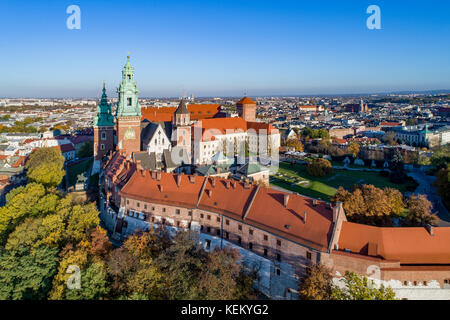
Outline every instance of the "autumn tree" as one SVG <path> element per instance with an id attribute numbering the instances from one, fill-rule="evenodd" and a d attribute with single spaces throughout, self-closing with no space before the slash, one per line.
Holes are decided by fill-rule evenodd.
<path id="1" fill-rule="evenodd" d="M 300 300 L 331 300 L 333 292 L 333 277 L 330 269 L 323 265 L 319 263 L 313 265 L 307 269 L 307 274 L 301 277 L 299 287 Z"/>
<path id="2" fill-rule="evenodd" d="M 432 205 L 430 201 L 427 199 L 426 195 L 416 195 L 412 194 L 407 200 L 408 212 L 404 220 L 404 224 L 408 226 L 424 226 L 428 224 L 436 225 L 439 220 L 436 216 L 431 214 Z"/>
<path id="3" fill-rule="evenodd" d="M 29 181 L 39 183 L 47 187 L 55 187 L 60 184 L 65 174 L 63 167 L 65 160 L 59 149 L 50 147 L 48 148 L 38 148 L 32 152 L 26 165 L 27 171 L 27 176 Z"/>
<path id="4" fill-rule="evenodd" d="M 289 139 L 288 141 L 287 139 L 286 145 L 287 147 L 295 149 L 295 151 L 302 152 L 303 152 L 304 148 L 303 144 L 297 139 Z"/>
<path id="5" fill-rule="evenodd" d="M 360 149 L 360 147 L 359 143 L 355 142 L 352 142 L 348 147 L 348 151 L 355 159 L 359 153 Z"/>

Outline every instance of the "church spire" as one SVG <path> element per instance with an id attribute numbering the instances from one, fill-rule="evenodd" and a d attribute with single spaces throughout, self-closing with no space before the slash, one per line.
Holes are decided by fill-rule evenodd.
<path id="1" fill-rule="evenodd" d="M 134 79 L 134 69 L 131 64 L 128 55 L 127 61 L 122 71 L 122 81 L 117 91 L 119 95 L 119 99 L 117 107 L 116 117 L 127 116 L 141 116 L 141 110 L 138 99 L 138 92 L 137 84 Z"/>
<path id="2" fill-rule="evenodd" d="M 95 118 L 94 119 L 94 126 L 113 126 L 114 124 L 114 119 L 112 114 L 111 113 L 111 105 L 109 104 L 108 103 L 106 91 L 105 82 L 103 83 L 102 96 L 100 102 L 97 106 L 97 114 Z"/>

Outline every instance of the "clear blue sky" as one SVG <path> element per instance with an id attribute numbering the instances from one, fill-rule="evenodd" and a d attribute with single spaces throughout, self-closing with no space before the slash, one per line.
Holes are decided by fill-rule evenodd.
<path id="1" fill-rule="evenodd" d="M 205 1 L 127 1 L 123 0 L 47 1 L 1 0 L 0 5 L 0 59 L 2 63 L 0 77 L 0 97 L 26 96 L 53 97 L 99 97 L 103 80 L 107 83 L 108 92 L 111 96 L 120 81 L 121 71 L 130 50 L 141 97 L 168 96 L 180 96 L 184 91 L 200 96 L 242 95 L 246 90 L 250 96 L 264 95 L 360 93 L 384 91 L 450 89 L 450 1 L 439 0 L 413 1 L 352 1 L 348 0 L 284 1 L 247 0 Z M 81 9 L 81 30 L 67 30 L 66 25 L 66 7 L 76 3 Z M 369 30 L 366 26 L 366 8 L 372 4 L 380 5 L 382 30 Z"/>

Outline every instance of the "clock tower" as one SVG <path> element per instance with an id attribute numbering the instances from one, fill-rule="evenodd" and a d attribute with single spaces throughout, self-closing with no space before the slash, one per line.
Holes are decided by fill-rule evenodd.
<path id="1" fill-rule="evenodd" d="M 117 91 L 119 96 L 116 113 L 117 123 L 117 149 L 122 150 L 129 154 L 140 151 L 140 135 L 141 111 L 138 99 L 138 93 L 137 84 L 134 78 L 134 68 L 132 67 L 128 55 L 127 61 L 122 71 L 122 81 Z"/>

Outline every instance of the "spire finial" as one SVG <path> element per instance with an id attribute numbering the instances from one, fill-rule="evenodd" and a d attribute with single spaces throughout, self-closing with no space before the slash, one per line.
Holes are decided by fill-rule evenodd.
<path id="1" fill-rule="evenodd" d="M 131 52 L 127 51 L 127 58 L 129 61 L 130 57 L 130 53 Z"/>

